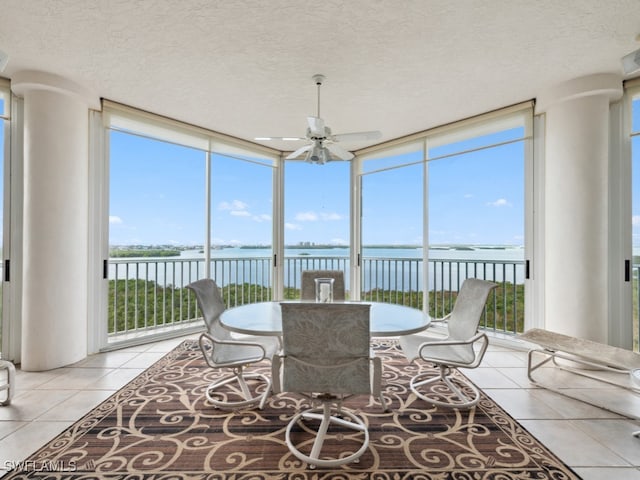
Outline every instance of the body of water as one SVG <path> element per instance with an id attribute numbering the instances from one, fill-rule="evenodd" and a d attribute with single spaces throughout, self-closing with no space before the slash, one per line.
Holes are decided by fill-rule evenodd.
<path id="1" fill-rule="evenodd" d="M 486 278 L 500 282 L 505 281 L 521 284 L 524 280 L 524 266 L 516 263 L 524 261 L 524 249 L 520 247 L 483 247 L 435 248 L 429 250 L 428 289 L 456 288 L 461 279 L 469 277 Z M 411 291 L 421 290 L 423 282 L 423 248 L 365 248 L 363 252 L 362 285 L 365 291 L 376 289 Z M 128 259 L 109 264 L 109 279 L 138 278 L 155 281 L 162 285 L 183 286 L 205 275 L 203 250 L 182 250 L 180 257 Z M 220 285 L 247 283 L 270 286 L 271 250 L 267 248 L 235 248 L 215 249 L 211 251 L 212 275 Z M 300 272 L 304 269 L 337 269 L 349 272 L 349 248 L 318 248 L 304 249 L 294 248 L 285 250 L 285 287 L 300 288 Z M 349 290 L 347 274 L 346 283 Z"/>

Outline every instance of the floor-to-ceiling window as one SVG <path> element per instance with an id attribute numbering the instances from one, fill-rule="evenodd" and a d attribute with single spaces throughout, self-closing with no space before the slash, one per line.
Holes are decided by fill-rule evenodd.
<path id="1" fill-rule="evenodd" d="M 360 175 L 361 181 L 361 241 L 360 258 L 361 296 L 362 300 L 369 300 L 403 304 L 419 308 L 423 307 L 423 292 L 424 196 L 424 155 L 423 140 L 382 151 L 363 159 Z"/>
<path id="2" fill-rule="evenodd" d="M 205 172 L 206 152 L 124 132 L 112 130 L 109 139 L 110 150 L 109 239 L 110 276 L 109 297 L 109 334 L 114 335 L 173 324 L 190 317 L 184 286 L 198 277 L 199 264 L 188 259 L 201 257 L 204 243 L 205 193 Z"/>
<path id="3" fill-rule="evenodd" d="M 404 141 L 362 149 L 353 161 L 332 161 L 322 165 L 290 160 L 281 165 L 281 153 L 234 139 L 229 143 L 210 132 L 128 109 L 108 105 L 106 117 L 109 172 L 109 261 L 105 265 L 112 291 L 108 300 L 110 331 L 124 336 L 159 327 L 168 327 L 192 320 L 197 312 L 184 287 L 193 279 L 211 275 L 218 282 L 229 306 L 278 298 L 297 298 L 302 269 L 337 269 L 345 272 L 349 298 L 392 302 L 428 309 L 430 314 L 440 316 L 450 309 L 463 279 L 471 276 L 494 280 L 501 285 L 492 299 L 491 316 L 485 327 L 510 333 L 523 330 L 525 264 L 525 166 L 530 144 L 531 107 L 526 105 L 418 134 Z"/>
<path id="4" fill-rule="evenodd" d="M 437 316 L 442 316 L 450 310 L 453 300 L 451 293 L 457 291 L 465 278 L 474 277 L 496 281 L 500 286 L 491 302 L 484 326 L 502 332 L 521 332 L 524 328 L 525 234 L 525 160 L 527 135 L 524 117 L 519 115 L 510 119 L 486 122 L 478 133 L 475 127 L 463 127 L 459 130 L 430 138 L 428 142 L 428 184 L 430 268 L 429 290 L 434 293 L 431 298 L 431 310 Z"/>
<path id="5" fill-rule="evenodd" d="M 217 281 L 228 306 L 272 299 L 272 283 L 273 189 L 277 154 L 268 155 L 234 140 L 223 141 L 213 133 L 122 106 L 107 103 L 105 116 L 108 175 L 108 258 L 105 262 L 105 276 L 109 283 L 107 305 L 107 336 L 110 342 L 132 341 L 148 334 L 169 334 L 200 326 L 196 320 L 199 316 L 194 297 L 186 288 L 189 283 L 200 278 L 210 277 Z"/>
<path id="6" fill-rule="evenodd" d="M 274 165 L 272 160 L 260 157 L 247 151 L 230 151 L 225 147 L 226 154 L 214 152 L 212 156 L 210 181 L 211 197 L 211 237 L 210 242 L 211 270 L 210 275 L 223 289 L 223 295 L 229 306 L 233 306 L 273 299 L 272 265 L 273 245 L 273 187 Z"/>
<path id="7" fill-rule="evenodd" d="M 345 272 L 347 296 L 353 298 L 350 294 L 349 273 L 350 233 L 350 163 L 346 161 L 330 161 L 323 165 L 310 163 L 300 160 L 288 160 L 285 165 L 284 182 L 284 237 L 285 253 L 284 276 L 284 298 L 299 298 L 301 270 L 341 270 Z"/>
<path id="8" fill-rule="evenodd" d="M 9 134 L 10 104 L 11 106 L 9 84 L 0 83 L 0 157 L 2 168 L 0 168 L 0 199 L 5 199 L 5 165 L 9 163 L 10 153 L 8 138 Z M 4 311 L 4 289 L 5 277 L 4 258 L 6 257 L 4 249 L 4 219 L 8 217 L 7 213 L 4 209 L 5 202 L 0 203 L 0 212 L 2 212 L 2 220 L 0 220 L 0 250 L 2 254 L 0 257 L 0 359 L 2 356 L 2 352 L 10 351 L 9 346 L 9 337 L 5 334 L 10 320 Z"/>
<path id="9" fill-rule="evenodd" d="M 500 287 L 492 294 L 483 327 L 501 332 L 514 333 L 524 330 L 524 295 L 527 276 L 526 216 L 527 180 L 525 174 L 527 163 L 531 161 L 532 109 L 528 103 L 509 109 L 415 135 L 390 147 L 364 149 L 359 156 L 358 188 L 361 195 L 361 234 L 362 264 L 360 269 L 362 298 L 426 308 L 432 316 L 442 317 L 452 309 L 457 292 L 465 278 L 474 277 L 496 281 Z"/>

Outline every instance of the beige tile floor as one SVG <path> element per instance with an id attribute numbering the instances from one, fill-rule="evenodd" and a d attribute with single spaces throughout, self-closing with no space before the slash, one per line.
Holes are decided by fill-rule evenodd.
<path id="1" fill-rule="evenodd" d="M 585 480 L 640 480 L 640 440 L 632 436 L 633 431 L 640 430 L 640 422 L 537 387 L 529 382 L 526 373 L 526 352 L 492 344 L 480 368 L 464 372 L 471 379 Z M 17 392 L 11 405 L 7 407 L 0 407 L 0 477 L 13 464 L 26 458 L 37 449 L 181 342 L 184 338 L 171 340 L 95 355 L 75 365 L 42 373 L 17 372 Z M 608 396 L 608 391 L 578 380 L 569 380 L 567 386 L 574 386 L 595 395 Z"/>

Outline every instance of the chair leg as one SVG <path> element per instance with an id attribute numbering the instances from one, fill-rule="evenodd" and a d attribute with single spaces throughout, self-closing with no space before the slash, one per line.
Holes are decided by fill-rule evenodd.
<path id="1" fill-rule="evenodd" d="M 379 397 L 378 397 L 381 404 L 382 410 L 385 412 L 389 412 L 389 409 L 385 399 L 382 392 L 380 392 Z"/>
<path id="2" fill-rule="evenodd" d="M 310 458 L 313 459 L 318 459 L 320 455 L 321 449 L 324 443 L 324 440 L 329 427 L 331 414 L 331 409 L 329 405 L 325 404 L 323 407 L 323 413 L 321 423 L 319 428 L 311 451 Z M 303 415 L 304 418 L 313 418 L 313 415 Z"/>
<path id="3" fill-rule="evenodd" d="M 237 408 L 259 403 L 258 407 L 262 409 L 271 391 L 271 379 L 265 375 L 257 373 L 243 373 L 242 369 L 236 369 L 233 373 L 209 385 L 206 390 L 205 394 L 208 401 L 216 407 L 221 408 Z M 220 388 L 233 382 L 237 382 L 240 388 L 244 400 L 235 401 L 221 400 L 215 399 L 211 394 Z M 245 381 L 250 379 L 260 380 L 266 384 L 264 392 L 254 397 Z"/>
<path id="4" fill-rule="evenodd" d="M 440 366 L 440 371 L 438 376 L 432 376 L 428 373 L 421 373 L 412 378 L 410 382 L 410 387 L 414 394 L 418 397 L 429 403 L 439 406 L 467 409 L 476 405 L 480 399 L 480 391 L 470 382 L 455 378 L 453 375 L 454 370 L 444 366 Z M 420 391 L 419 388 L 438 382 L 445 384 L 450 391 L 457 397 L 458 401 L 450 401 L 438 400 Z M 471 389 L 471 395 L 467 395 L 461 388 Z"/>
<path id="5" fill-rule="evenodd" d="M 373 370 L 372 374 L 373 376 L 372 383 L 373 387 L 372 392 L 374 396 L 377 396 L 381 404 L 382 410 L 387 413 L 389 410 L 388 406 L 384 397 L 383 392 L 381 387 L 382 369 L 381 357 L 373 357 Z"/>
<path id="6" fill-rule="evenodd" d="M 367 427 L 362 419 L 350 411 L 342 410 L 340 413 L 349 419 L 340 418 L 333 415 L 334 411 L 330 402 L 323 402 L 322 407 L 309 409 L 299 413 L 293 417 L 287 426 L 285 436 L 285 440 L 290 451 L 297 458 L 309 464 L 311 469 L 317 466 L 326 467 L 332 467 L 352 462 L 356 462 L 369 446 L 369 435 Z M 347 456 L 334 459 L 321 459 L 320 457 L 323 446 L 327 436 L 328 430 L 331 424 L 339 425 L 364 434 L 364 439 L 360 448 L 355 452 Z M 310 454 L 306 455 L 296 447 L 291 439 L 291 429 L 300 419 L 311 420 L 320 420 L 320 425 L 318 428 Z"/>

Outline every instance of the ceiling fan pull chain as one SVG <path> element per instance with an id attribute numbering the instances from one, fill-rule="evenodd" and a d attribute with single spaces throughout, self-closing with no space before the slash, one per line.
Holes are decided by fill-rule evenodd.
<path id="1" fill-rule="evenodd" d="M 322 84 L 322 82 L 324 78 L 322 75 L 315 75 L 314 78 L 316 82 L 317 88 L 317 117 L 321 119 L 320 110 L 320 88 Z"/>

